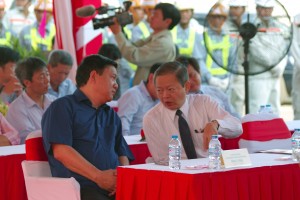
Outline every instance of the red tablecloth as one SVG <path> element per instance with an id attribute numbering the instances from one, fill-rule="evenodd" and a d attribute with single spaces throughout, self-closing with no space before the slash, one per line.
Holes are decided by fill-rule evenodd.
<path id="1" fill-rule="evenodd" d="M 25 154 L 13 154 L 15 155 L 1 156 L 0 157 L 0 199 L 3 200 L 27 200 L 27 196 L 26 191 L 21 164 L 22 161 L 25 160 Z"/>
<path id="2" fill-rule="evenodd" d="M 132 152 L 135 157 L 135 160 L 129 163 L 132 165 L 137 164 L 143 164 L 145 163 L 145 159 L 150 156 L 151 156 L 151 155 L 148 148 L 147 144 L 143 143 L 144 144 L 135 144 L 129 145 L 130 148 Z"/>
<path id="3" fill-rule="evenodd" d="M 300 200 L 300 169 L 298 164 L 287 164 L 289 165 L 267 166 L 254 168 L 233 170 L 223 172 L 187 174 L 167 171 L 150 170 L 126 168 L 118 168 L 117 191 L 117 200 L 135 200 L 139 199 L 148 200 L 197 200 Z"/>

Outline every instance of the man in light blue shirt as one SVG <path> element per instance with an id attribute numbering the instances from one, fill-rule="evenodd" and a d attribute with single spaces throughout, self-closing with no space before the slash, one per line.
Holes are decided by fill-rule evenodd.
<path id="1" fill-rule="evenodd" d="M 73 59 L 71 55 L 71 54 L 66 51 L 62 50 L 53 50 L 50 54 L 48 59 L 48 63 L 47 67 L 49 72 L 50 78 L 50 84 L 48 89 L 48 93 L 58 98 L 66 95 L 73 94 L 73 93 L 76 89 L 76 87 L 73 83 L 69 78 L 67 78 L 72 68 L 73 64 Z"/>
<path id="2" fill-rule="evenodd" d="M 15 99 L 10 105 L 6 117 L 7 121 L 17 130 L 21 139 L 21 144 L 24 144 L 26 138 L 29 133 L 33 131 L 41 129 L 41 120 L 43 114 L 51 103 L 55 98 L 54 96 L 47 94 L 49 82 L 49 74 L 45 63 L 41 59 L 34 57 L 30 57 L 17 64 L 15 72 L 17 77 L 25 89 L 20 96 Z"/>
<path id="3" fill-rule="evenodd" d="M 190 85 L 190 91 L 188 92 L 193 93 L 204 94 L 209 96 L 219 103 L 219 105 L 233 116 L 239 118 L 240 118 L 239 114 L 238 114 L 230 103 L 230 102 L 227 95 L 222 91 L 216 87 L 208 85 L 201 85 L 201 77 L 200 68 L 198 63 L 196 59 L 192 57 L 183 56 L 179 56 L 176 60 L 184 65 L 187 69 L 189 77 Z"/>
<path id="4" fill-rule="evenodd" d="M 148 110 L 155 106 L 158 102 L 153 80 L 154 72 L 159 68 L 160 64 L 154 64 L 151 68 L 146 82 L 143 81 L 138 85 L 131 88 L 122 95 L 118 101 L 118 114 L 121 119 L 122 125 L 122 133 L 124 136 L 133 135 L 139 135 L 142 128 L 142 124 L 144 115 Z"/>

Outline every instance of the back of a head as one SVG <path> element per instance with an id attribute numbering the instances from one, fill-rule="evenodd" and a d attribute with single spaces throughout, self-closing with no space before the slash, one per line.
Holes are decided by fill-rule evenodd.
<path id="1" fill-rule="evenodd" d="M 106 57 L 110 59 L 115 61 L 116 60 L 121 59 L 122 57 L 121 53 L 119 49 L 116 45 L 111 43 L 106 43 L 108 44 L 103 44 L 100 49 L 99 48 L 98 54 Z"/>
<path id="2" fill-rule="evenodd" d="M 18 52 L 9 47 L 5 46 L 0 46 L 0 67 L 1 67 L 10 62 L 17 62 L 20 58 L 20 56 Z"/>
<path id="3" fill-rule="evenodd" d="M 62 50 L 54 50 L 52 51 L 51 51 L 48 57 L 48 65 L 49 63 L 52 67 L 56 67 L 59 64 L 67 65 L 71 67 L 73 66 L 73 59 L 70 53 L 66 51 Z"/>
<path id="4" fill-rule="evenodd" d="M 200 71 L 200 67 L 198 62 L 194 57 L 184 56 L 186 55 L 182 55 L 178 57 L 177 56 L 176 61 L 177 61 L 184 65 L 187 69 L 189 65 L 196 71 L 200 74 L 201 74 Z"/>
<path id="5" fill-rule="evenodd" d="M 24 87 L 25 87 L 24 83 L 23 82 L 24 80 L 28 80 L 32 81 L 32 78 L 35 72 L 43 69 L 46 68 L 46 64 L 44 61 L 37 57 L 29 57 L 17 63 L 17 65 L 15 71 L 17 77 Z"/>
<path id="6" fill-rule="evenodd" d="M 180 21 L 181 15 L 179 10 L 173 5 L 169 3 L 160 3 L 155 6 L 155 10 L 159 9 L 160 11 L 161 9 L 164 19 L 170 18 L 172 21 L 168 28 L 170 30 L 177 25 Z"/>
<path id="7" fill-rule="evenodd" d="M 179 83 L 183 86 L 188 80 L 188 75 L 186 67 L 184 67 L 181 63 L 176 61 L 171 61 L 173 62 L 167 62 L 163 64 L 155 71 L 154 76 L 154 83 L 156 83 L 156 78 L 159 76 L 167 75 L 171 74 L 175 75 Z"/>
<path id="8" fill-rule="evenodd" d="M 115 66 L 113 67 L 117 68 L 118 64 L 114 61 L 108 58 L 101 55 L 93 54 L 94 55 L 90 55 L 84 58 L 79 66 L 78 65 L 76 76 L 76 80 L 77 86 L 78 88 L 85 85 L 88 81 L 90 76 L 90 73 L 93 71 L 97 71 L 98 74 L 101 75 L 106 67 L 111 66 Z"/>

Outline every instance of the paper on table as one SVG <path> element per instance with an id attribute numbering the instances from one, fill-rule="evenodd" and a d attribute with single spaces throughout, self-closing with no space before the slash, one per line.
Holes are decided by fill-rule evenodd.
<path id="1" fill-rule="evenodd" d="M 290 154 L 291 155 L 292 154 L 292 150 L 282 149 L 271 149 L 269 150 L 263 150 L 258 152 L 263 153 L 268 153 L 283 154 Z"/>

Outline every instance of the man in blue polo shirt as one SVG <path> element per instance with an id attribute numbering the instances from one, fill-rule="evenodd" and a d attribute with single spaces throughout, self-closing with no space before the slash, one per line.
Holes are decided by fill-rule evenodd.
<path id="1" fill-rule="evenodd" d="M 57 99 L 49 108 L 44 115 L 42 121 L 42 127 L 44 146 L 47 153 L 51 169 L 52 175 L 56 177 L 73 177 L 80 183 L 81 189 L 81 199 L 114 199 L 114 195 L 116 190 L 116 167 L 120 165 L 128 165 L 132 155 L 125 140 L 122 135 L 121 120 L 113 110 L 104 103 L 112 100 L 118 86 L 116 82 L 117 74 L 117 63 L 105 57 L 98 55 L 92 55 L 85 58 L 80 65 L 77 70 L 76 80 L 78 88 L 73 94 Z"/>

